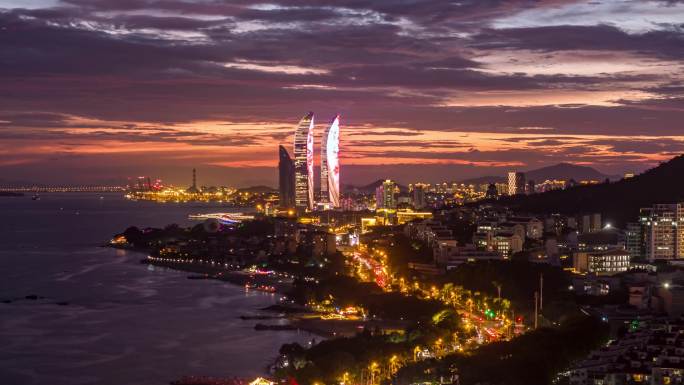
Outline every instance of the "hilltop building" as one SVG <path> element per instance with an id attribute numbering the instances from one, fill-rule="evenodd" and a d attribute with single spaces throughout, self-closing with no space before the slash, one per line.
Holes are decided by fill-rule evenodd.
<path id="1" fill-rule="evenodd" d="M 642 208 L 640 211 L 639 223 L 641 224 L 641 229 L 644 245 L 644 256 L 650 261 L 658 260 L 677 259 L 684 258 L 684 203 L 677 203 L 675 204 L 656 204 L 649 208 Z"/>

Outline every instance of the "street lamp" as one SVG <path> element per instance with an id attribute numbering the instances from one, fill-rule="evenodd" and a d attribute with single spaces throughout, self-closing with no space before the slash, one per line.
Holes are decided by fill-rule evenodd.
<path id="1" fill-rule="evenodd" d="M 375 376 L 375 370 L 377 369 L 378 365 L 376 362 L 372 362 L 369 368 L 370 369 L 371 379 L 370 384 L 372 385 L 374 384 Z"/>

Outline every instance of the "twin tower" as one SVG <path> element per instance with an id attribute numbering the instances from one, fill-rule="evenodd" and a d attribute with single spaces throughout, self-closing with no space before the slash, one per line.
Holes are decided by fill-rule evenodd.
<path id="1" fill-rule="evenodd" d="M 294 161 L 285 147 L 279 145 L 279 180 L 280 206 L 284 208 L 296 208 L 300 210 L 313 210 L 316 205 L 314 194 L 314 113 L 310 112 L 300 120 L 294 135 Z M 339 161 L 339 113 L 326 129 L 321 139 L 321 161 L 320 165 L 321 175 L 319 206 L 324 209 L 329 208 L 336 208 L 340 206 Z"/>

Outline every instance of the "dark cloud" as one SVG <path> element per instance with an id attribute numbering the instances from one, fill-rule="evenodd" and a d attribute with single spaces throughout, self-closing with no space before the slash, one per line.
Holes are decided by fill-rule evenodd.
<path id="1" fill-rule="evenodd" d="M 654 30 L 643 33 L 628 33 L 615 26 L 604 25 L 586 26 L 574 26 L 562 25 L 541 27 L 501 29 L 487 29 L 472 38 L 471 46 L 480 49 L 522 49 L 546 51 L 550 52 L 572 50 L 617 51 L 627 51 L 667 59 L 674 59 L 678 60 L 684 58 L 684 31 L 680 28 L 671 28 L 663 30 Z"/>
<path id="2" fill-rule="evenodd" d="M 682 151 L 679 141 L 623 140 L 629 136 L 681 136 L 684 129 L 681 113 L 684 97 L 681 68 L 662 67 L 663 73 L 628 71 L 588 75 L 581 73 L 506 71 L 487 64 L 486 56 L 497 55 L 523 59 L 529 49 L 541 54 L 540 65 L 558 63 L 560 51 L 594 51 L 615 62 L 633 54 L 656 63 L 675 63 L 684 59 L 684 39 L 681 27 L 655 24 L 647 33 L 629 33 L 617 25 L 558 26 L 494 29 L 495 20 L 529 10 L 560 5 L 573 5 L 574 1 L 482 0 L 447 1 L 439 0 L 276 0 L 261 4 L 253 1 L 110 0 L 65 0 L 56 8 L 0 10 L 0 138 L 26 145 L 54 141 L 76 154 L 83 143 L 120 142 L 186 143 L 192 146 L 215 145 L 222 148 L 256 146 L 265 141 L 288 141 L 289 127 L 306 111 L 313 110 L 324 120 L 338 112 L 355 132 L 346 134 L 356 146 L 345 149 L 347 159 L 392 157 L 407 163 L 424 161 L 465 162 L 494 171 L 487 163 L 539 165 L 560 160 L 601 162 L 609 166 Z M 189 131 L 180 124 L 210 120 L 271 125 L 264 129 L 227 135 Z M 490 139 L 508 145 L 504 151 L 478 149 L 477 135 L 456 140 L 452 132 L 507 135 Z M 450 134 L 434 143 L 410 143 L 426 132 Z M 587 97 L 586 103 L 576 97 L 567 102 L 558 94 L 575 92 Z M 593 94 L 615 93 L 615 100 L 593 100 Z M 363 126 L 369 133 L 391 139 L 379 141 L 364 138 Z M 576 139 L 596 135 L 615 137 L 617 141 L 590 139 Z M 203 161 L 220 162 L 209 154 L 195 153 Z M 163 160 L 149 163 L 161 168 Z M 405 136 L 406 142 L 389 137 Z"/>

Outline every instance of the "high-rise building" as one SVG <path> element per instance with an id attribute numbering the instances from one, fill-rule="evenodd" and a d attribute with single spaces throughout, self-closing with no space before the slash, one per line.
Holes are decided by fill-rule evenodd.
<path id="1" fill-rule="evenodd" d="M 423 209 L 426 205 L 425 191 L 427 186 L 421 183 L 419 183 L 413 186 L 413 205 L 415 209 Z"/>
<path id="2" fill-rule="evenodd" d="M 496 184 L 492 183 L 490 183 L 487 187 L 485 197 L 487 199 L 497 199 L 499 194 L 497 188 Z"/>
<path id="3" fill-rule="evenodd" d="M 279 148 L 279 183 L 280 203 L 280 207 L 285 208 L 295 208 L 295 167 L 294 162 L 290 156 L 290 155 L 285 147 L 281 145 Z"/>
<path id="4" fill-rule="evenodd" d="M 646 258 L 651 261 L 662 259 L 675 259 L 684 258 L 684 203 L 679 203 L 675 204 L 656 204 L 649 208 L 642 208 L 640 211 L 640 216 L 639 220 L 642 227 L 644 246 L 644 253 Z"/>
<path id="5" fill-rule="evenodd" d="M 508 191 L 509 195 L 517 195 L 525 193 L 525 174 L 521 172 L 508 172 Z"/>
<path id="6" fill-rule="evenodd" d="M 393 181 L 389 180 L 385 180 L 381 185 L 376 188 L 376 208 L 382 208 L 391 209 L 396 208 L 396 202 L 395 193 L 396 185 Z"/>
<path id="7" fill-rule="evenodd" d="M 314 114 L 311 112 L 301 119 L 296 129 L 294 137 L 294 157 L 295 179 L 295 204 L 296 208 L 304 210 L 312 210 L 314 205 L 314 176 L 313 172 L 314 166 L 314 138 L 313 134 L 314 126 Z"/>
<path id="8" fill-rule="evenodd" d="M 643 233 L 642 229 L 641 224 L 637 223 L 627 223 L 625 234 L 625 248 L 629 255 L 637 259 L 643 258 L 644 254 L 644 244 Z"/>
<path id="9" fill-rule="evenodd" d="M 339 164 L 339 113 L 333 120 L 329 127 L 325 131 L 321 141 L 321 176 L 320 197 L 322 202 L 326 203 L 335 208 L 340 207 Z"/>
<path id="10" fill-rule="evenodd" d="M 577 222 L 578 224 L 577 229 L 581 234 L 598 232 L 603 229 L 602 222 L 602 218 L 600 213 L 593 213 L 591 214 L 586 214 L 582 215 L 577 218 Z"/>

